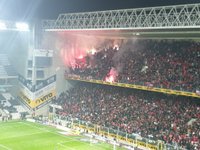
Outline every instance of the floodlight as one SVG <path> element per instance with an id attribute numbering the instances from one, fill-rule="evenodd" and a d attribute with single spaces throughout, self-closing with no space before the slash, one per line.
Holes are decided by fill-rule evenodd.
<path id="1" fill-rule="evenodd" d="M 3 30 L 7 29 L 6 24 L 4 22 L 0 22 L 0 30 Z"/>
<path id="2" fill-rule="evenodd" d="M 29 31 L 29 25 L 26 23 L 21 22 L 17 22 L 16 25 L 17 30 L 22 31 Z"/>

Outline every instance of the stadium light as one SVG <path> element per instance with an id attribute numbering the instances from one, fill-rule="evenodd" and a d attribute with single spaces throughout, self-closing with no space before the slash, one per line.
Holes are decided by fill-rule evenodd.
<path id="1" fill-rule="evenodd" d="M 16 25 L 17 30 L 22 31 L 29 31 L 29 25 L 26 23 L 21 22 L 17 22 Z"/>
<path id="2" fill-rule="evenodd" d="M 4 22 L 0 22 L 0 30 L 3 30 L 7 29 L 6 24 Z"/>

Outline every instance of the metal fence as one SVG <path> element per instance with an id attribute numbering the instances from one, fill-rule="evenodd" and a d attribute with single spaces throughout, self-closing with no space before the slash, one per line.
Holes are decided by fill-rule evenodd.
<path id="1" fill-rule="evenodd" d="M 63 116 L 55 115 L 51 118 L 54 120 L 56 120 L 56 122 L 60 122 L 58 120 L 66 121 L 67 122 L 67 126 L 73 128 L 80 128 L 84 130 L 86 132 L 93 132 L 103 136 L 110 137 L 119 141 L 122 142 L 128 143 L 130 145 L 134 145 L 146 148 L 153 150 L 184 150 L 184 149 L 180 147 L 176 144 L 177 145 L 172 145 L 164 143 L 164 141 L 158 140 L 159 141 L 149 138 L 144 138 L 137 134 L 131 134 L 124 132 L 123 132 L 118 129 L 113 129 L 108 127 L 102 126 L 97 125 L 90 122 L 85 122 L 87 121 L 80 120 L 77 118 L 73 118 L 69 116 Z"/>

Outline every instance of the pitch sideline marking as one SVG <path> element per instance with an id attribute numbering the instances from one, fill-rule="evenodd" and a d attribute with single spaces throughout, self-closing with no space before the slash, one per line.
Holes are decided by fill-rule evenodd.
<path id="1" fill-rule="evenodd" d="M 51 131 L 47 129 L 34 126 L 30 124 L 23 122 L 18 122 L 21 123 L 25 125 L 29 126 L 33 128 L 40 129 L 38 130 L 45 132 L 43 131 L 47 132 L 61 136 L 69 139 L 73 140 L 73 139 L 59 133 Z"/>
<path id="2" fill-rule="evenodd" d="M 76 150 L 76 149 L 69 147 L 60 143 L 56 143 L 59 145 L 68 149 L 72 150 Z M 70 142 L 70 141 L 69 140 L 69 142 Z"/>
<path id="3" fill-rule="evenodd" d="M 30 133 L 32 134 L 27 134 L 16 136 L 14 136 L 6 138 L 0 139 L 1 140 L 5 140 L 15 138 L 26 136 L 29 136 L 39 134 L 46 133 L 44 132 L 39 131 L 41 132 Z"/>
<path id="4" fill-rule="evenodd" d="M 70 141 L 58 142 L 58 144 L 62 144 L 70 142 L 74 142 L 72 141 L 76 142 L 78 140 L 68 140 Z"/>
<path id="5" fill-rule="evenodd" d="M 47 129 L 42 128 L 35 126 L 34 126 L 31 124 L 24 122 L 18 122 L 21 123 L 25 125 L 30 126 L 30 127 L 39 129 L 39 130 L 48 132 L 54 134 L 64 137 L 70 139 L 69 142 L 72 141 L 76 141 L 75 140 L 78 142 L 82 143 L 86 145 L 87 145 L 89 144 L 82 141 L 76 140 L 77 139 L 74 140 L 74 139 L 63 135 L 56 132 L 51 131 Z M 93 147 L 95 145 L 89 145 Z M 105 147 L 104 145 L 103 147 Z M 67 141 L 66 140 L 66 142 L 67 142 Z M 57 142 L 57 144 L 58 144 L 58 143 Z M 64 146 L 64 145 L 63 144 L 63 146 Z"/>
<path id="6" fill-rule="evenodd" d="M 12 150 L 12 149 L 8 147 L 1 144 L 0 143 L 0 147 L 1 147 L 7 150 Z"/>

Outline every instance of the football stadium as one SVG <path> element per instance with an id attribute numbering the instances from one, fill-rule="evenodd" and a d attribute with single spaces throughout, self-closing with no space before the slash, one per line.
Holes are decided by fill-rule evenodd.
<path id="1" fill-rule="evenodd" d="M 53 19 L 41 19 L 28 22 L 0 19 L 0 150 L 200 150 L 200 3 L 175 5 L 97 11 L 62 13 Z"/>

